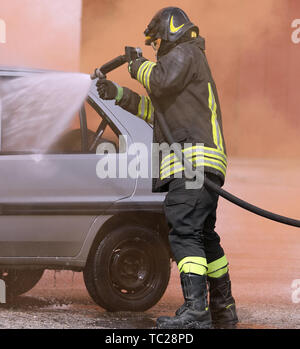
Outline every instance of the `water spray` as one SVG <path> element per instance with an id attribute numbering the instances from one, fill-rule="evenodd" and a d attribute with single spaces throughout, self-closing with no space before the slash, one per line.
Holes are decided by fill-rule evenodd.
<path id="1" fill-rule="evenodd" d="M 296 227 L 300 227 L 300 220 L 289 218 L 266 210 L 249 203 L 226 191 L 205 176 L 204 181 L 204 185 L 211 190 L 212 190 L 225 199 L 238 206 L 255 214 L 274 221 L 284 224 Z M 101 78 L 101 77 L 105 78 L 108 73 L 123 65 L 124 64 L 142 56 L 141 48 L 125 47 L 125 55 L 118 56 L 95 70 L 95 72 L 91 75 L 91 79 Z M 175 141 L 157 102 L 153 96 L 151 97 L 155 110 L 155 115 L 159 125 L 169 144 L 175 143 Z M 197 171 L 197 175 L 203 177 L 202 173 L 194 167 L 190 160 L 186 158 L 183 152 L 183 157 L 187 172 L 191 175 L 191 171 Z M 174 151 L 176 156 L 180 159 L 182 155 L 181 151 L 176 148 Z"/>
<path id="2" fill-rule="evenodd" d="M 0 112 L 2 133 L 0 131 L 0 139 L 1 151 L 4 153 L 19 150 L 25 152 L 36 153 L 40 154 L 48 151 L 50 147 L 54 144 L 70 125 L 73 121 L 76 114 L 80 108 L 88 93 L 92 82 L 88 74 L 77 73 L 53 72 L 45 72 L 41 74 L 34 73 L 8 80 L 0 81 Z"/>

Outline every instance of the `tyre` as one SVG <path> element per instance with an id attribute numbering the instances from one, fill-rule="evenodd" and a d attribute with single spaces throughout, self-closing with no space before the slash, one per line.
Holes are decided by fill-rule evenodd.
<path id="1" fill-rule="evenodd" d="M 38 282 L 41 278 L 43 274 L 44 270 L 29 270 L 13 269 L 9 269 L 5 271 L 0 271 L 0 279 L 4 280 L 6 287 L 6 292 L 8 297 L 14 297 L 25 293 L 32 289 Z"/>
<path id="2" fill-rule="evenodd" d="M 170 276 L 170 256 L 163 242 L 155 232 L 147 229 L 136 226 L 126 226 L 117 229 L 108 234 L 96 247 L 92 253 L 87 263 L 84 273 L 84 279 L 88 292 L 95 302 L 103 308 L 109 311 L 144 311 L 155 305 L 163 295 L 168 285 Z"/>

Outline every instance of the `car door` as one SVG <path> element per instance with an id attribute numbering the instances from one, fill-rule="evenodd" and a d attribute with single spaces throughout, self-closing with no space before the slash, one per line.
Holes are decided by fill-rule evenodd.
<path id="1" fill-rule="evenodd" d="M 52 147 L 48 153 L 31 152 L 21 149 L 5 150 L 5 144 L 1 143 L 0 164 L 0 257 L 44 257 L 75 256 L 79 251 L 90 227 L 97 215 L 105 214 L 105 210 L 116 201 L 129 196 L 133 193 L 136 179 L 132 178 L 98 178 L 97 169 L 99 161 L 112 157 L 118 163 L 118 159 L 125 153 L 109 154 L 90 152 L 82 147 L 82 132 L 83 122 L 77 122 L 77 129 L 67 130 L 63 137 L 68 140 Z M 108 116 L 94 104 L 87 110 L 81 109 L 86 112 L 87 121 L 87 128 L 91 124 L 100 125 Z M 111 144 L 122 134 L 110 121 L 106 123 L 105 130 L 100 130 L 103 135 L 111 135 Z M 131 144 L 131 135 L 126 135 L 127 143 L 123 151 Z M 96 133 L 90 130 L 88 138 L 95 140 Z"/>

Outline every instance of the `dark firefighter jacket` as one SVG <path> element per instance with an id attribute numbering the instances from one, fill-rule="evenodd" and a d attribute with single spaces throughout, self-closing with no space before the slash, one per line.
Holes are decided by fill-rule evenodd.
<path id="1" fill-rule="evenodd" d="M 201 36 L 173 47 L 169 52 L 158 59 L 157 63 L 146 61 L 140 66 L 137 75 L 137 79 L 146 89 L 149 96 L 141 96 L 127 88 L 123 88 L 123 97 L 117 104 L 126 110 L 142 118 L 147 122 L 153 123 L 154 137 L 153 142 L 161 144 L 167 142 L 155 118 L 155 105 L 159 105 L 159 109 L 164 117 L 176 142 L 182 144 L 182 150 L 195 166 L 204 166 L 204 171 L 219 176 L 222 186 L 225 178 L 227 163 L 226 152 L 223 134 L 221 113 L 217 91 L 204 51 L 205 47 L 205 40 Z M 168 190 L 166 184 L 179 173 L 184 174 L 184 163 L 178 160 L 173 153 L 164 156 L 160 154 L 159 163 L 159 178 L 153 180 L 153 192 Z M 184 147 L 185 143 L 189 145 Z"/>

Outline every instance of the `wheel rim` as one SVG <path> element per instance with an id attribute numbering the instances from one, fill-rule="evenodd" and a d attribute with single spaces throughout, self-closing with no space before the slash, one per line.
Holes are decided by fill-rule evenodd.
<path id="1" fill-rule="evenodd" d="M 142 297 L 156 286 L 157 281 L 155 277 L 155 264 L 156 264 L 154 256 L 149 244 L 147 242 L 140 239 L 133 239 L 131 240 L 126 240 L 121 242 L 114 248 L 110 257 L 109 269 L 109 273 L 114 292 L 115 292 L 124 297 L 134 299 Z"/>

